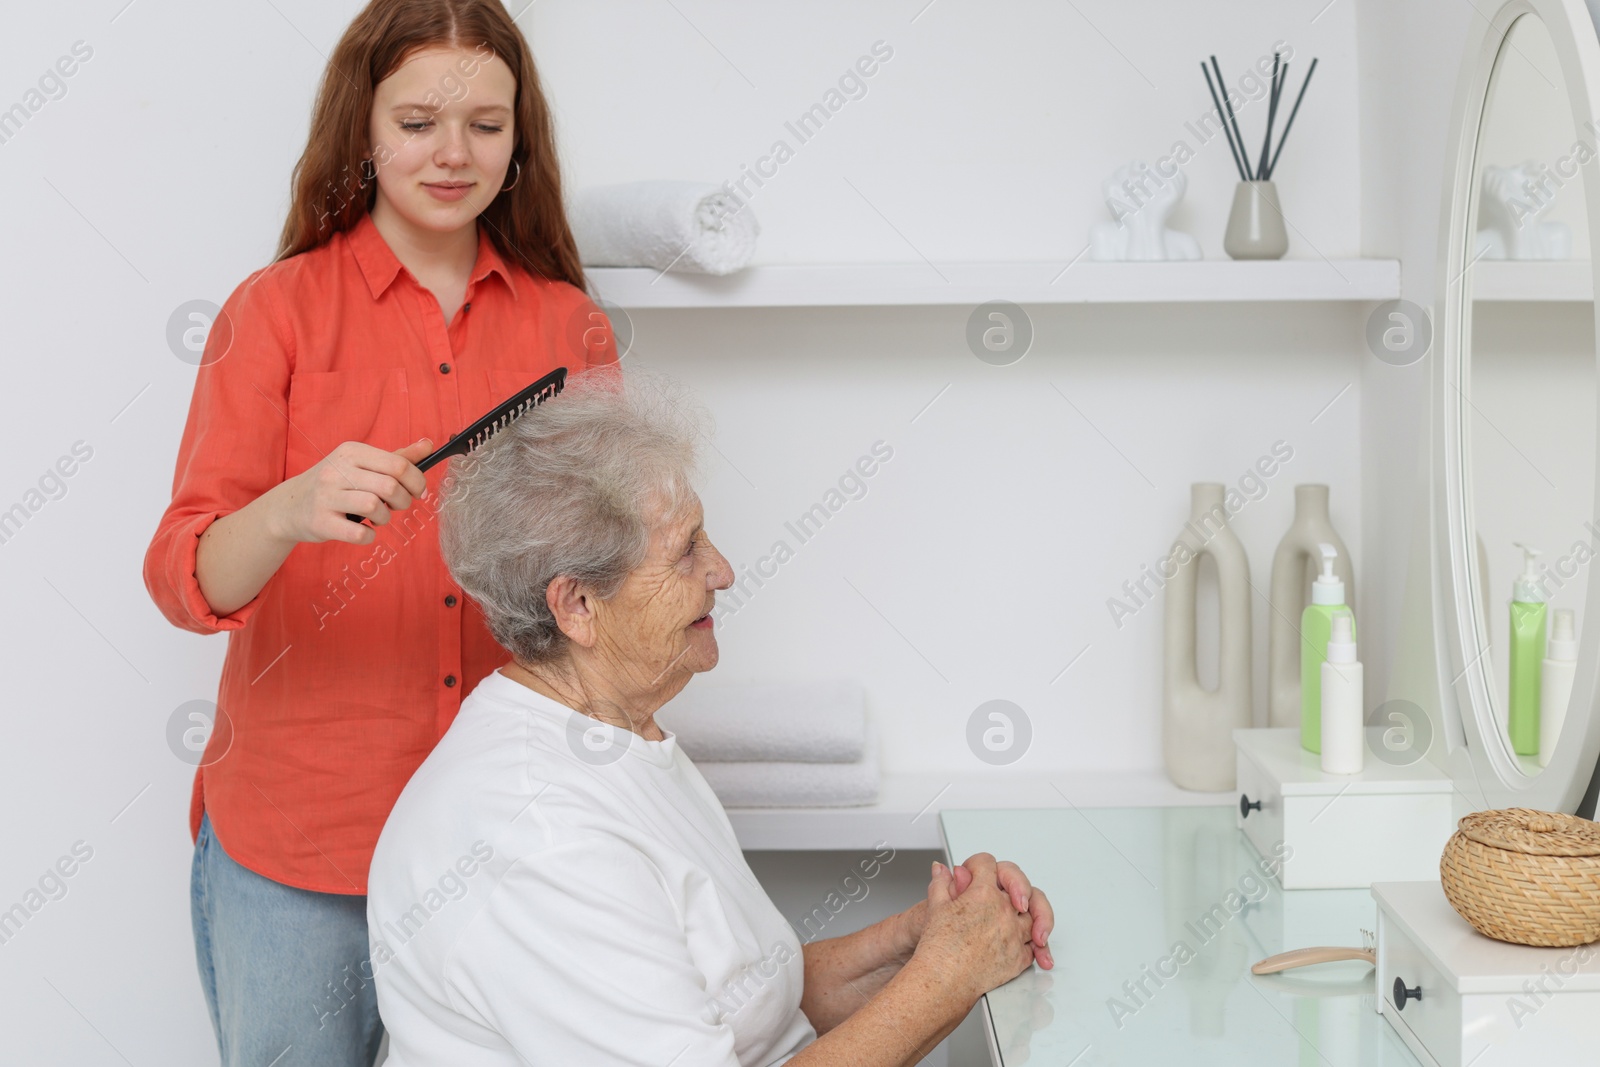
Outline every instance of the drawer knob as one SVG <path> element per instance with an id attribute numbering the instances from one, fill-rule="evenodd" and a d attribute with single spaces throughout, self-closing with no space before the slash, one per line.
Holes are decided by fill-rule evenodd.
<path id="1" fill-rule="evenodd" d="M 1251 810 L 1261 810 L 1262 804 L 1260 800 L 1250 801 L 1246 794 L 1241 793 L 1239 803 L 1239 807 L 1241 819 L 1247 818 Z"/>
<path id="2" fill-rule="evenodd" d="M 1423 997 L 1420 986 L 1408 989 L 1400 977 L 1396 977 L 1393 988 L 1393 1001 L 1397 1010 L 1403 1010 L 1408 1000 L 1422 1001 Z"/>

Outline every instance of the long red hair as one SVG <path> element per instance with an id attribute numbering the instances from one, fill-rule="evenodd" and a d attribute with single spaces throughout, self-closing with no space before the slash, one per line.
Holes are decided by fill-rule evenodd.
<path id="1" fill-rule="evenodd" d="M 511 190 L 498 193 L 478 217 L 502 257 L 539 276 L 564 281 L 587 293 L 584 275 L 564 209 L 552 119 L 525 38 L 497 0 L 373 0 L 354 18 L 332 53 L 314 104 L 308 144 L 292 175 L 293 196 L 275 261 L 321 246 L 336 233 L 350 229 L 374 204 L 378 184 L 363 170 L 376 86 L 417 49 L 431 46 L 454 46 L 483 53 L 485 47 L 509 66 L 516 81 L 513 158 L 521 166 Z"/>

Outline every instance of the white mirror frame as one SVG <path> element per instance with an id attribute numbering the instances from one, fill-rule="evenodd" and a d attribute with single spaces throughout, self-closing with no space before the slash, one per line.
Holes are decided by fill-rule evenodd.
<path id="1" fill-rule="evenodd" d="M 1442 202 L 1431 394 L 1433 579 L 1435 629 L 1444 751 L 1439 759 L 1464 798 L 1476 808 L 1524 807 L 1573 813 L 1578 809 L 1600 756 L 1600 716 L 1594 713 L 1600 669 L 1600 558 L 1588 563 L 1587 618 L 1582 618 L 1577 673 L 1561 739 L 1551 763 L 1537 775 L 1525 775 L 1499 734 L 1474 606 L 1479 587 L 1471 569 L 1476 543 L 1466 518 L 1473 509 L 1469 425 L 1470 366 L 1464 357 L 1471 336 L 1469 287 L 1463 279 L 1472 262 L 1475 235 L 1469 230 L 1477 188 L 1477 144 L 1492 73 L 1506 36 L 1516 19 L 1526 15 L 1541 19 L 1553 40 L 1570 102 L 1577 137 L 1600 154 L 1600 38 L 1583 0 L 1508 0 L 1487 20 L 1473 15 L 1450 121 Z M 1600 157 L 1580 166 L 1592 249 L 1600 251 Z M 1598 458 L 1595 502 L 1600 505 L 1600 462 Z"/>

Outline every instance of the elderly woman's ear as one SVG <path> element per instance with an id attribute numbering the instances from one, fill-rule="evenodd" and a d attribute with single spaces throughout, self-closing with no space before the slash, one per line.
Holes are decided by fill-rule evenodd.
<path id="1" fill-rule="evenodd" d="M 546 588 L 546 603 L 563 635 L 574 644 L 586 648 L 592 648 L 596 642 L 595 621 L 591 599 L 594 593 L 572 576 L 561 575 L 552 580 Z"/>

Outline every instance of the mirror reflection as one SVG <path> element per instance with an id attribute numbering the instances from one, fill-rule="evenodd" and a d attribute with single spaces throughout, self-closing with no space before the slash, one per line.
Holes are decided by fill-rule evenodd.
<path id="1" fill-rule="evenodd" d="M 1499 739 L 1526 774 L 1537 774 L 1559 740 L 1570 691 L 1577 637 L 1586 623 L 1584 595 L 1600 541 L 1600 524 L 1592 519 L 1595 477 L 1596 353 L 1586 208 L 1580 166 L 1595 156 L 1594 132 L 1577 129 L 1550 34 L 1536 17 L 1526 14 L 1515 22 L 1495 60 L 1476 152 L 1472 262 L 1463 279 L 1466 314 L 1461 390 L 1469 524 L 1475 531 L 1478 643 Z"/>

